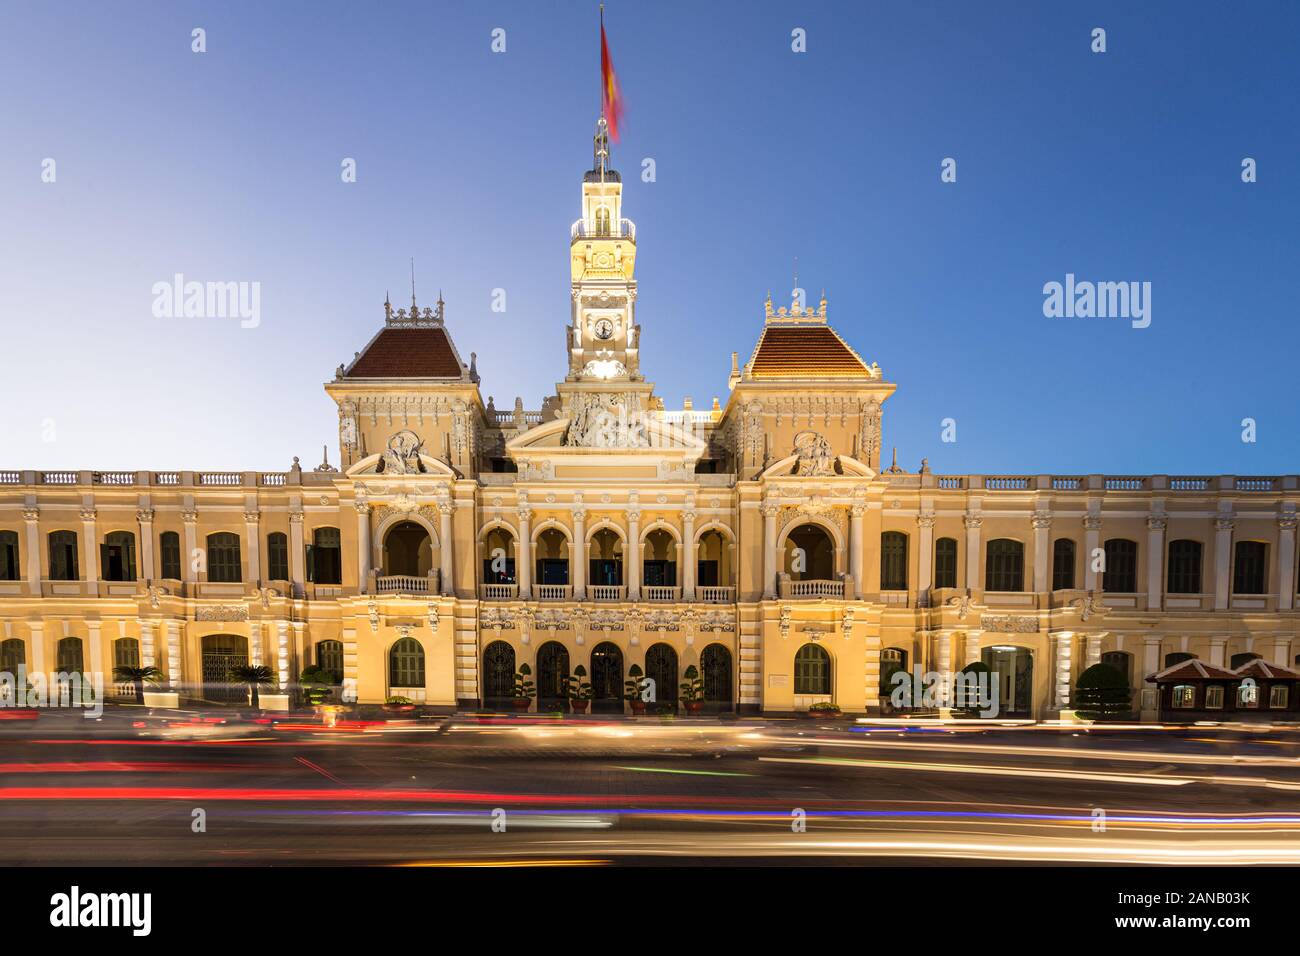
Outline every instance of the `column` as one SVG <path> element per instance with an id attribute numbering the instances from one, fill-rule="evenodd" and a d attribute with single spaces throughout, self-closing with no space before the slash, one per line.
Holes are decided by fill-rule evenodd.
<path id="1" fill-rule="evenodd" d="M 29 590 L 30 594 L 37 597 L 41 595 L 42 582 L 41 573 L 42 552 L 38 524 L 39 510 L 36 506 L 23 509 L 26 535 L 26 552 L 25 557 Z"/>
<path id="2" fill-rule="evenodd" d="M 358 539 L 358 577 L 359 593 L 367 593 L 368 589 L 371 565 L 370 509 L 368 501 L 364 499 L 357 499 L 354 503 L 357 515 Z"/>
<path id="3" fill-rule="evenodd" d="M 1279 529 L 1278 562 L 1278 586 L 1277 609 L 1288 610 L 1293 608 L 1297 589 L 1295 564 L 1297 515 L 1294 511 L 1280 513 L 1278 517 Z"/>
<path id="4" fill-rule="evenodd" d="M 46 673 L 44 622 L 31 622 L 29 626 L 31 647 L 30 659 L 28 669 L 30 673 Z"/>
<path id="5" fill-rule="evenodd" d="M 1284 634 L 1274 634 L 1272 663 L 1289 668 L 1293 666 L 1289 658 L 1289 642 L 1288 637 Z"/>
<path id="6" fill-rule="evenodd" d="M 453 501 L 443 501 L 438 504 L 440 515 L 440 593 L 445 596 L 455 596 L 454 568 L 454 545 L 452 516 L 455 505 Z"/>
<path id="7" fill-rule="evenodd" d="M 1156 720 L 1158 716 L 1158 689 L 1146 683 L 1145 678 L 1158 672 L 1161 668 L 1160 652 L 1161 642 L 1160 637 L 1148 636 L 1144 638 L 1143 667 L 1141 674 L 1135 676 L 1134 683 L 1138 685 L 1142 720 Z"/>
<path id="8" fill-rule="evenodd" d="M 952 685 L 952 663 L 951 632 L 941 632 L 937 638 L 937 670 L 940 675 L 940 707 L 949 707 Z"/>
<path id="9" fill-rule="evenodd" d="M 289 549 L 291 584 L 294 598 L 299 598 L 305 596 L 305 574 L 304 531 L 303 527 L 304 515 L 301 510 L 290 511 L 289 517 L 290 525 L 290 536 Z"/>
<path id="10" fill-rule="evenodd" d="M 194 596 L 193 585 L 197 580 L 196 554 L 198 549 L 197 544 L 197 512 L 192 507 L 188 510 L 183 510 L 181 515 L 184 525 L 184 548 L 182 572 L 183 578 L 186 585 L 186 593 L 189 598 Z"/>
<path id="11" fill-rule="evenodd" d="M 247 571 L 248 579 L 256 589 L 261 587 L 260 552 L 260 514 L 256 509 L 243 513 L 246 524 L 246 535 Z"/>
<path id="12" fill-rule="evenodd" d="M 586 512 L 578 503 L 572 513 L 574 528 L 574 547 L 573 552 L 576 557 L 571 560 L 571 579 L 573 586 L 573 596 L 575 600 L 584 600 L 586 596 L 586 579 L 588 567 L 588 557 L 585 524 Z"/>
<path id="13" fill-rule="evenodd" d="M 640 600 L 641 578 L 641 544 L 639 538 L 639 525 L 640 513 L 634 498 L 626 514 L 628 525 L 628 537 L 625 552 L 625 565 L 627 569 L 627 600 L 632 601 Z"/>
<path id="14" fill-rule="evenodd" d="M 979 570 L 980 566 L 980 529 L 982 525 L 982 517 L 976 513 L 968 513 L 964 519 L 966 530 L 966 587 L 973 592 L 980 588 Z"/>
<path id="15" fill-rule="evenodd" d="M 83 558 L 82 565 L 86 595 L 98 596 L 99 569 L 98 564 L 98 541 L 96 525 L 96 510 L 92 507 L 83 507 L 79 513 L 83 522 L 82 549 Z"/>
<path id="16" fill-rule="evenodd" d="M 1099 546 L 1099 539 L 1102 520 L 1100 514 L 1089 514 L 1084 517 L 1083 522 L 1085 530 L 1085 537 L 1083 558 L 1084 564 L 1084 586 L 1086 591 L 1094 591 L 1099 590 L 1098 574 L 1094 556 Z"/>
<path id="17" fill-rule="evenodd" d="M 287 687 L 290 678 L 289 661 L 290 648 L 289 626 L 288 622 L 277 622 L 275 665 L 280 688 Z"/>
<path id="18" fill-rule="evenodd" d="M 88 631 L 87 654 L 85 661 L 85 674 L 105 673 L 105 662 L 103 656 L 103 645 L 100 621 L 86 621 Z M 112 680 L 111 666 L 109 667 L 106 682 L 111 684 Z"/>
<path id="19" fill-rule="evenodd" d="M 1031 520 L 1034 533 L 1034 554 L 1032 590 L 1038 593 L 1046 593 L 1052 590 L 1049 561 L 1051 553 L 1050 531 L 1052 520 L 1050 512 L 1036 511 Z"/>
<path id="20" fill-rule="evenodd" d="M 1105 633 L 1096 633 L 1087 635 L 1087 644 L 1086 667 L 1091 667 L 1101 662 L 1101 653 L 1102 643 Z"/>
<path id="21" fill-rule="evenodd" d="M 933 532 L 936 516 L 934 512 L 927 512 L 917 515 L 918 530 L 918 562 L 917 585 L 919 601 L 928 606 L 928 592 L 933 584 Z M 861 541 L 860 533 L 861 528 L 860 517 L 854 528 L 854 540 Z M 855 547 L 855 554 L 860 566 L 862 561 L 861 546 Z"/>
<path id="22" fill-rule="evenodd" d="M 1216 535 L 1215 540 L 1215 610 L 1223 610 L 1229 608 L 1230 584 L 1230 568 L 1233 530 L 1235 526 L 1235 515 L 1229 512 L 1221 512 L 1215 520 Z"/>
<path id="23" fill-rule="evenodd" d="M 981 630 L 969 630 L 964 633 L 965 666 L 977 663 L 981 661 L 981 648 L 980 639 L 985 631 Z"/>
<path id="24" fill-rule="evenodd" d="M 852 600 L 861 599 L 864 589 L 863 585 L 864 541 L 864 517 L 867 505 L 859 501 L 854 503 L 850 508 L 849 574 L 846 583 L 845 598 Z"/>
<path id="25" fill-rule="evenodd" d="M 1071 709 L 1071 688 L 1073 645 L 1073 633 L 1066 631 L 1056 633 L 1056 664 L 1055 673 L 1056 695 L 1056 706 L 1058 710 L 1065 711 Z"/>
<path id="26" fill-rule="evenodd" d="M 518 511 L 519 531 L 516 550 L 517 558 L 517 565 L 516 570 L 518 585 L 518 594 L 520 599 L 531 599 L 532 566 L 531 551 L 531 510 L 525 503 L 521 503 Z"/>
<path id="27" fill-rule="evenodd" d="M 182 667 L 180 629 L 180 623 L 175 621 L 167 621 L 165 625 L 167 637 L 167 658 L 169 689 L 175 692 L 181 691 Z"/>
<path id="28" fill-rule="evenodd" d="M 679 546 L 679 566 L 681 568 L 682 596 L 683 601 L 694 601 L 696 596 L 697 556 L 694 525 L 696 512 L 689 507 L 682 514 L 683 525 L 682 542 Z"/>
<path id="29" fill-rule="evenodd" d="M 140 508 L 136 515 L 139 527 L 139 564 L 137 570 L 137 580 L 147 582 L 155 578 L 153 520 L 155 513 L 152 508 Z"/>
<path id="30" fill-rule="evenodd" d="M 146 620 L 139 620 L 141 658 L 141 667 L 156 667 L 156 654 L 154 640 L 153 624 Z"/>
<path id="31" fill-rule="evenodd" d="M 763 598 L 770 600 L 776 597 L 776 584 L 779 568 L 777 552 L 777 532 L 776 521 L 779 507 L 775 502 L 765 501 L 760 508 L 764 519 L 764 546 L 763 561 L 764 575 Z"/>
<path id="32" fill-rule="evenodd" d="M 1168 516 L 1162 512 L 1154 512 L 1147 517 L 1148 532 L 1147 551 L 1147 575 L 1146 592 L 1147 610 L 1160 610 L 1163 606 L 1163 579 L 1164 539 Z"/>

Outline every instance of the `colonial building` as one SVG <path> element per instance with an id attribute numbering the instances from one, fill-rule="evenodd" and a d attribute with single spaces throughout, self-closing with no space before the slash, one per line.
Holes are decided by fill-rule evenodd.
<path id="1" fill-rule="evenodd" d="M 1048 718 L 1071 709 L 1076 676 L 1091 663 L 1107 660 L 1128 676 L 1148 719 L 1163 706 L 1146 678 L 1193 657 L 1219 673 L 1259 658 L 1270 665 L 1292 665 L 1297 648 L 1296 476 L 1152 475 L 942 475 L 882 465 L 884 409 L 896 386 L 833 329 L 826 300 L 775 307 L 735 326 L 747 358 L 732 353 L 728 398 L 708 409 L 666 409 L 642 371 L 635 271 L 638 240 L 601 127 L 570 236 L 571 320 L 563 330 L 564 377 L 538 407 L 497 408 L 455 346 L 442 300 L 433 308 L 386 309 L 378 332 L 324 387 L 338 407 L 340 466 L 282 472 L 0 470 L 0 670 L 111 672 L 116 664 L 158 666 L 176 698 L 230 698 L 229 671 L 237 663 L 268 664 L 288 687 L 307 664 L 323 665 L 367 704 L 398 695 L 442 709 L 504 705 L 519 665 L 530 664 L 542 707 L 557 706 L 566 675 L 582 664 L 593 687 L 593 710 L 621 711 L 626 672 L 635 663 L 653 680 L 657 701 L 675 701 L 686 668 L 698 667 L 712 708 L 784 714 L 830 700 L 848 713 L 880 713 L 885 679 L 900 667 L 949 674 L 982 660 L 1000 675 L 1001 714 Z"/>

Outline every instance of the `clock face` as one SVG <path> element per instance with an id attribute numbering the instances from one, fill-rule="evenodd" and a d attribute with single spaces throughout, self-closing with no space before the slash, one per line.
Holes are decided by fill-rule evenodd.
<path id="1" fill-rule="evenodd" d="M 607 340 L 612 337 L 614 330 L 614 324 L 608 319 L 601 319 L 594 325 L 594 332 L 597 338 L 603 340 Z"/>

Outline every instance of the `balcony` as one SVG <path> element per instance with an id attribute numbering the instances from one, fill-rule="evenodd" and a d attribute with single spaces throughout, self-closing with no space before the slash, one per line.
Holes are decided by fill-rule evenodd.
<path id="1" fill-rule="evenodd" d="M 704 603 L 717 604 L 735 603 L 735 588 L 730 586 L 706 586 L 697 588 L 697 601 Z"/>
<path id="2" fill-rule="evenodd" d="M 580 219 L 574 222 L 571 227 L 571 242 L 580 239 L 607 239 L 626 238 L 635 244 L 635 225 L 632 220 L 624 218 L 617 221 L 617 228 L 612 228 L 612 223 L 603 226 L 589 227 L 585 220 Z"/>
<path id="3" fill-rule="evenodd" d="M 674 586 L 644 586 L 642 592 L 642 599 L 648 602 L 663 603 L 676 602 L 680 600 L 681 588 Z"/>
<path id="4" fill-rule="evenodd" d="M 514 600 L 518 594 L 518 584 L 484 583 L 480 585 L 480 599 L 485 600 L 499 601 L 504 600 Z"/>
<path id="5" fill-rule="evenodd" d="M 536 598 L 541 601 L 566 601 L 570 599 L 572 591 L 572 585 L 540 584 L 535 587 Z"/>
<path id="6" fill-rule="evenodd" d="M 589 600 L 603 602 L 616 602 L 625 600 L 626 587 L 619 585 L 592 585 L 587 588 Z"/>

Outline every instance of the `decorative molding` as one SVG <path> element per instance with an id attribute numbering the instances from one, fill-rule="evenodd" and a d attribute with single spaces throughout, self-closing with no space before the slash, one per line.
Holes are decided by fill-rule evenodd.
<path id="1" fill-rule="evenodd" d="M 1037 617 L 1033 616 L 1005 615 L 986 615 L 980 616 L 981 628 L 986 631 L 1009 633 L 1035 633 L 1039 631 L 1039 623 Z"/>
<path id="2" fill-rule="evenodd" d="M 238 621 L 247 621 L 249 617 L 249 610 L 246 604 L 201 605 L 195 608 L 195 621 L 231 622 Z"/>

